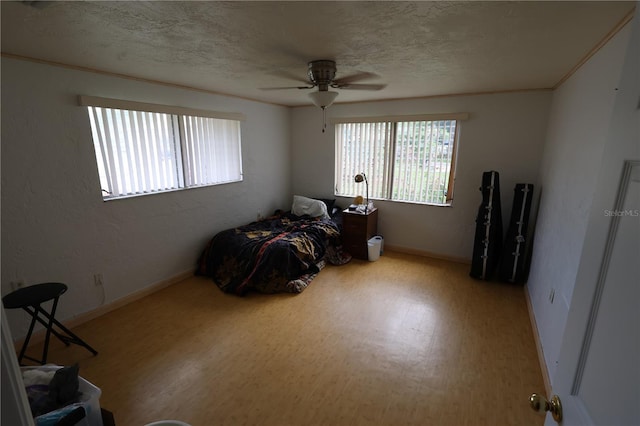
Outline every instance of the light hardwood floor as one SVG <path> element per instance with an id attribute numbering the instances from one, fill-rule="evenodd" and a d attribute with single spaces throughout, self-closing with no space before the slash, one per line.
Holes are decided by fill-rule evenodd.
<path id="1" fill-rule="evenodd" d="M 545 392 L 522 286 L 472 280 L 467 265 L 386 251 L 377 262 L 354 261 L 344 266 L 327 266 L 301 295 L 249 295 L 243 298 L 223 294 L 208 278 L 192 277 L 73 329 L 101 353 L 95 357 L 81 347 L 67 347 L 53 340 L 49 360 L 60 365 L 79 362 L 81 375 L 102 389 L 101 406 L 113 411 L 118 426 L 135 426 L 162 419 L 177 419 L 196 425 L 541 425 L 544 421 L 527 406 L 531 392 Z"/>

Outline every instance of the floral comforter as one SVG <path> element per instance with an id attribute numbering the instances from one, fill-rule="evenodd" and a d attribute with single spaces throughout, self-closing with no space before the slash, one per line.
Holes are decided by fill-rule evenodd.
<path id="1" fill-rule="evenodd" d="M 286 213 L 264 220 L 220 232 L 212 238 L 200 256 L 197 274 L 211 277 L 222 291 L 239 295 L 243 295 L 252 290 L 263 293 L 275 293 L 280 292 L 301 293 L 327 262 L 337 265 L 347 263 L 352 257 L 342 252 L 339 227 L 330 219 L 318 220 Z"/>

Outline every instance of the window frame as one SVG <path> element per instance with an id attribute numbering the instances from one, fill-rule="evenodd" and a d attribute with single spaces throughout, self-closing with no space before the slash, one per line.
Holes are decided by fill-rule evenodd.
<path id="1" fill-rule="evenodd" d="M 177 164 L 177 174 L 174 187 L 157 189 L 139 189 L 135 192 L 123 193 L 114 196 L 102 187 L 103 179 L 99 169 L 100 184 L 103 201 L 109 201 L 155 194 L 199 188 L 237 182 L 241 182 L 243 178 L 241 124 L 245 119 L 244 114 L 231 112 L 220 112 L 175 106 L 164 105 L 90 96 L 81 95 L 77 97 L 79 105 L 86 107 L 89 115 L 96 164 L 100 169 L 100 161 L 106 162 L 111 161 L 104 158 L 100 159 L 96 147 L 103 151 L 105 144 L 102 140 L 97 146 L 94 136 L 99 133 L 94 126 L 95 115 L 93 108 L 98 108 L 122 111 L 120 116 L 135 114 L 139 120 L 140 114 L 146 113 L 167 115 L 166 119 L 171 123 L 170 142 L 174 147 L 171 160 Z M 194 153 L 187 149 L 186 144 L 193 144 L 194 140 L 189 140 L 185 134 L 185 127 L 188 120 L 197 120 L 213 126 L 215 123 L 208 122 L 209 119 L 229 121 L 224 123 L 216 123 L 227 131 L 228 124 L 233 130 L 232 151 L 224 150 L 228 155 L 225 159 L 232 158 L 234 162 L 234 176 L 229 180 L 222 180 L 214 182 L 194 183 L 195 175 L 187 176 L 192 170 L 187 171 L 185 166 L 188 161 L 195 161 L 202 164 L 199 149 L 205 151 L 212 148 L 206 145 L 199 147 L 195 150 L 198 158 L 192 158 Z M 148 161 L 145 165 L 152 167 L 160 167 L 159 158 Z M 197 144 L 212 140 L 206 137 L 194 142 Z M 122 164 L 115 164 L 118 173 L 123 173 Z M 154 125 L 151 131 L 158 132 Z M 128 152 L 127 161 L 131 158 Z"/>
<path id="2" fill-rule="evenodd" d="M 391 125 L 389 139 L 385 146 L 385 156 L 390 160 L 385 166 L 383 172 L 387 176 L 382 179 L 388 182 L 383 197 L 369 195 L 370 199 L 401 203 L 435 206 L 450 207 L 453 203 L 454 184 L 457 168 L 457 163 L 461 133 L 461 123 L 469 118 L 469 113 L 452 113 L 384 116 L 366 117 L 351 117 L 335 118 L 330 121 L 335 125 L 334 142 L 335 155 L 334 176 L 334 196 L 351 197 L 357 194 L 339 193 L 340 178 L 344 159 L 342 157 L 339 137 L 340 125 L 349 124 L 355 124 L 360 125 L 368 123 L 387 123 Z M 396 163 L 397 137 L 398 124 L 425 121 L 431 122 L 444 121 L 455 121 L 455 135 L 453 143 L 446 194 L 444 203 L 437 203 L 413 200 L 393 199 L 395 170 Z M 362 170 L 354 170 L 353 174 L 362 172 Z"/>

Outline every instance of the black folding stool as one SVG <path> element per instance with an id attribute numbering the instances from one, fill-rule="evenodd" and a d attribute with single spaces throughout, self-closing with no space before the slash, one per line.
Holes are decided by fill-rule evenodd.
<path id="1" fill-rule="evenodd" d="M 18 358 L 19 363 L 22 365 L 22 359 L 25 358 L 44 365 L 47 361 L 48 348 L 50 339 L 52 333 L 67 346 L 73 343 L 84 347 L 95 355 L 99 353 L 76 335 L 55 319 L 55 314 L 59 297 L 67 291 L 67 285 L 60 283 L 43 283 L 21 288 L 3 297 L 3 304 L 6 309 L 14 309 L 21 308 L 30 314 L 32 318 L 29 329 Z M 46 333 L 42 359 L 40 360 L 25 355 L 26 350 L 36 322 L 37 321 L 46 327 Z M 47 313 L 40 305 L 53 299 L 51 312 Z M 54 325 L 58 327 L 60 331 L 54 330 Z"/>

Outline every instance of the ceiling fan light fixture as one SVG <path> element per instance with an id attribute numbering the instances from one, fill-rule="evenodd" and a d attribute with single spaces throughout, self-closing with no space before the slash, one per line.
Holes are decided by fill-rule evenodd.
<path id="1" fill-rule="evenodd" d="M 317 92 L 312 92 L 308 94 L 314 104 L 320 108 L 324 109 L 330 106 L 334 101 L 338 94 L 338 92 L 332 91 L 315 91 Z"/>

